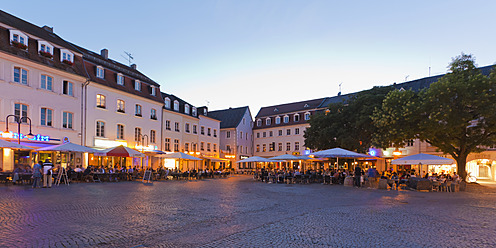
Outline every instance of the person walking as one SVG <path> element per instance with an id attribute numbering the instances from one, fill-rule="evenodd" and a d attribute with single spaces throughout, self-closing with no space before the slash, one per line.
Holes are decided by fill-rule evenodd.
<path id="1" fill-rule="evenodd" d="M 40 188 L 41 184 L 42 166 L 42 161 L 38 161 L 38 163 L 33 166 L 33 183 L 32 188 Z"/>
<path id="2" fill-rule="evenodd" d="M 48 189 L 52 187 L 52 175 L 53 165 L 48 158 L 47 158 L 43 164 L 43 186 L 45 189 L 48 185 Z"/>

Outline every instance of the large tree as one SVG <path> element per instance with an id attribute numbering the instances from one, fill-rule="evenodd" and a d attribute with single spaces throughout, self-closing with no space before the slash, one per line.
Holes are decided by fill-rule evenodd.
<path id="1" fill-rule="evenodd" d="M 312 149 L 322 150 L 337 147 L 361 152 L 365 152 L 371 147 L 372 141 L 372 136 L 376 129 L 372 122 L 371 116 L 374 110 L 380 106 L 386 95 L 394 87 L 389 86 L 387 87 L 375 87 L 369 90 L 363 91 L 350 96 L 344 102 L 333 103 L 328 106 L 328 111 L 323 111 L 311 117 L 310 122 L 310 126 L 305 132 L 305 146 Z"/>
<path id="2" fill-rule="evenodd" d="M 424 90 L 417 94 L 410 91 L 399 91 L 391 92 L 384 101 L 381 108 L 376 110 L 372 118 L 378 130 L 374 139 L 378 145 L 384 148 L 391 145 L 402 146 L 407 139 L 418 138 L 436 147 L 444 153 L 449 154 L 456 160 L 458 173 L 465 179 L 467 157 L 470 153 L 483 151 L 484 147 L 496 144 L 496 77 L 494 70 L 489 77 L 484 76 L 476 66 L 472 55 L 463 54 L 453 59 L 449 68 L 450 72 Z"/>

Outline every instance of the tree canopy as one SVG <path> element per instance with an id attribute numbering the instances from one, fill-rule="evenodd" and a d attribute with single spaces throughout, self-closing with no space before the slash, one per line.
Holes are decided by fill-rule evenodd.
<path id="1" fill-rule="evenodd" d="M 403 146 L 405 141 L 414 138 L 418 138 L 436 147 L 444 153 L 449 154 L 457 161 L 457 168 L 460 175 L 465 178 L 466 173 L 465 169 L 467 156 L 472 152 L 481 152 L 484 146 L 490 146 L 496 144 L 496 76 L 494 70 L 489 77 L 484 76 L 475 64 L 475 59 L 470 55 L 463 54 L 453 59 L 449 68 L 450 72 L 424 90 L 418 93 L 410 91 L 396 91 L 390 92 L 380 107 L 374 113 L 372 118 L 378 131 L 374 136 L 374 143 L 383 148 L 393 145 L 397 147 Z"/>

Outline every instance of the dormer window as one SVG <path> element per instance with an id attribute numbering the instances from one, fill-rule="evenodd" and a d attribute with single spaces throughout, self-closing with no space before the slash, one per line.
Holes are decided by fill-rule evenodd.
<path id="1" fill-rule="evenodd" d="M 23 49 L 27 49 L 28 41 L 28 36 L 21 32 L 17 30 L 10 30 L 10 36 L 11 44 L 16 47 Z"/>
<path id="2" fill-rule="evenodd" d="M 192 115 L 196 117 L 197 115 L 197 111 L 196 107 L 192 107 Z"/>
<path id="3" fill-rule="evenodd" d="M 141 91 L 141 82 L 139 80 L 135 80 L 135 90 L 137 91 Z"/>
<path id="4" fill-rule="evenodd" d="M 119 73 L 117 75 L 117 84 L 120 85 L 124 85 L 124 78 L 123 74 Z"/>
<path id="5" fill-rule="evenodd" d="M 267 126 L 271 125 L 271 118 L 267 118 L 266 120 L 266 124 Z"/>
<path id="6" fill-rule="evenodd" d="M 72 65 L 74 62 L 74 57 L 73 53 L 66 49 L 61 49 L 61 62 L 63 62 L 67 64 Z M 103 71 L 103 66 L 102 69 Z"/>
<path id="7" fill-rule="evenodd" d="M 278 124 L 282 123 L 281 122 L 281 117 L 277 116 L 275 119 L 275 123 Z"/>
<path id="8" fill-rule="evenodd" d="M 151 86 L 151 95 L 155 96 L 156 94 L 156 88 L 153 86 Z"/>
<path id="9" fill-rule="evenodd" d="M 295 114 L 294 117 L 294 122 L 299 122 L 300 118 L 299 119 L 299 114 Z"/>
<path id="10" fill-rule="evenodd" d="M 188 104 L 186 104 L 184 109 L 184 113 L 187 114 L 189 114 L 190 110 L 190 108 Z"/>
<path id="11" fill-rule="evenodd" d="M 257 121 L 257 126 L 261 126 L 262 122 L 261 118 L 260 120 L 259 118 Z"/>
<path id="12" fill-rule="evenodd" d="M 310 105 L 306 104 L 305 103 L 304 108 L 308 108 L 309 106 Z"/>
<path id="13" fill-rule="evenodd" d="M 96 71 L 96 77 L 99 78 L 103 79 L 104 77 L 104 68 L 101 66 L 97 66 Z"/>
<path id="14" fill-rule="evenodd" d="M 279 110 L 276 108 L 274 108 L 274 112 L 278 112 Z"/>
<path id="15" fill-rule="evenodd" d="M 289 116 L 285 115 L 287 116 L 282 117 L 285 119 L 283 119 L 284 123 L 288 123 L 289 121 Z"/>
<path id="16" fill-rule="evenodd" d="M 310 119 L 310 113 L 308 112 L 304 114 L 304 117 L 305 121 L 311 120 Z"/>
<path id="17" fill-rule="evenodd" d="M 166 108 L 170 109 L 171 105 L 171 100 L 169 98 L 165 98 L 164 103 Z"/>
<path id="18" fill-rule="evenodd" d="M 175 111 L 179 111 L 179 103 L 176 99 L 174 102 L 174 109 Z"/>
<path id="19" fill-rule="evenodd" d="M 45 57 L 52 58 L 53 56 L 53 46 L 48 43 L 49 42 L 42 41 L 38 41 L 38 50 L 40 54 L 41 55 Z"/>

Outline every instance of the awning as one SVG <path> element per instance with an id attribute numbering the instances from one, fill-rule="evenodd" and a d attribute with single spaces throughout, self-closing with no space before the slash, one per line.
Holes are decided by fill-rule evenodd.
<path id="1" fill-rule="evenodd" d="M 212 162 L 226 162 L 231 160 L 219 158 L 204 156 L 201 158 L 209 160 Z"/>

